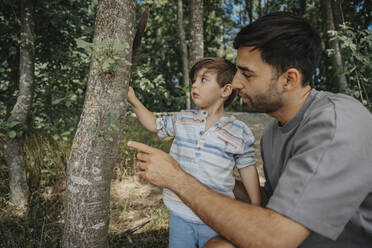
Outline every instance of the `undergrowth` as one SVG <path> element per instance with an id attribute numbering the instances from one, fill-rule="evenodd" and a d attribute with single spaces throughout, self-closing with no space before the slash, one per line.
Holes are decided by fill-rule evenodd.
<path id="1" fill-rule="evenodd" d="M 38 131 L 25 136 L 24 148 L 25 169 L 29 188 L 29 211 L 25 217 L 20 217 L 15 214 L 16 207 L 9 202 L 9 189 L 7 168 L 4 153 L 5 135 L 0 134 L 0 244 L 0 248 L 39 247 L 61 247 L 63 231 L 64 205 L 64 198 L 66 170 L 72 138 L 56 141 L 51 136 Z M 153 194 L 160 195 L 160 189 L 150 188 L 149 195 L 145 195 L 142 199 L 136 198 L 135 191 L 125 199 L 111 201 L 111 208 L 109 234 L 109 247 L 167 247 L 168 234 L 167 221 L 168 214 L 159 197 L 153 202 L 143 202 Z M 119 149 L 119 153 L 114 171 L 112 185 L 118 185 L 122 181 L 132 180 L 137 188 L 141 188 L 142 184 L 134 179 L 136 174 L 135 161 L 135 152 L 127 148 L 126 144 L 128 140 L 135 140 L 168 151 L 172 141 L 160 141 L 155 134 L 151 134 L 142 127 L 135 118 L 128 117 L 124 131 L 124 136 Z M 128 227 L 137 218 L 149 219 L 151 221 L 136 232 L 128 233 Z M 111 198 L 121 197 L 113 191 Z"/>

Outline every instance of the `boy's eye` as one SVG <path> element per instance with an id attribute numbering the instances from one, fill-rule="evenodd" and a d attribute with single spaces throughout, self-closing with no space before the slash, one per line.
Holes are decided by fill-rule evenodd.
<path id="1" fill-rule="evenodd" d="M 202 83 L 206 83 L 207 81 L 207 79 L 206 78 L 202 78 L 201 81 Z"/>

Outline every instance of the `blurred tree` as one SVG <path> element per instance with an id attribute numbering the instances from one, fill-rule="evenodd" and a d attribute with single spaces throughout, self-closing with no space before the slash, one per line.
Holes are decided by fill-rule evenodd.
<path id="1" fill-rule="evenodd" d="M 32 104 L 34 77 L 34 5 L 33 0 L 25 0 L 21 2 L 20 41 L 19 84 L 19 94 L 15 105 L 11 112 L 11 114 L 7 124 L 8 128 L 8 139 L 5 148 L 6 159 L 9 173 L 10 199 L 11 202 L 22 210 L 22 214 L 26 213 L 27 205 L 27 201 L 28 189 L 24 167 L 23 148 L 23 130 L 26 125 L 26 120 L 30 112 Z"/>
<path id="2" fill-rule="evenodd" d="M 203 0 L 192 0 L 190 8 L 191 9 L 190 20 L 190 49 L 189 68 L 191 69 L 194 64 L 198 61 L 204 57 L 204 40 L 203 17 Z M 196 109 L 197 107 L 192 101 L 191 108 Z M 190 90 L 192 85 L 190 81 Z"/>
<path id="3" fill-rule="evenodd" d="M 345 92 L 347 87 L 347 81 L 345 76 L 342 72 L 344 71 L 343 66 L 343 61 L 339 41 L 333 38 L 333 33 L 336 29 L 335 19 L 341 22 L 341 19 L 333 18 L 336 16 L 341 17 L 342 13 L 339 8 L 332 8 L 332 0 L 323 0 L 325 1 L 320 1 L 324 19 L 325 33 L 327 33 L 327 42 L 326 42 L 329 53 L 331 56 L 332 67 L 333 77 L 332 84 L 334 85 L 336 92 Z"/>
<path id="4" fill-rule="evenodd" d="M 186 95 L 186 108 L 189 109 L 191 108 L 191 102 L 190 89 L 189 84 L 190 86 L 189 69 L 189 62 L 187 48 L 185 33 L 183 25 L 183 4 L 182 0 L 178 0 L 177 15 L 178 34 L 179 36 L 180 49 L 182 61 L 182 67 L 183 83 Z"/>

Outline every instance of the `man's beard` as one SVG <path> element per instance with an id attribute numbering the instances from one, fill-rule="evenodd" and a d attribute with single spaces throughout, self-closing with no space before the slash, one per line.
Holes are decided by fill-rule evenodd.
<path id="1" fill-rule="evenodd" d="M 282 98 L 276 87 L 277 80 L 272 80 L 269 87 L 263 94 L 257 95 L 254 98 L 250 96 L 246 95 L 244 95 L 249 101 L 250 102 L 246 104 L 246 108 L 247 112 L 254 113 L 265 113 L 269 114 L 274 112 L 281 108 L 283 105 Z"/>

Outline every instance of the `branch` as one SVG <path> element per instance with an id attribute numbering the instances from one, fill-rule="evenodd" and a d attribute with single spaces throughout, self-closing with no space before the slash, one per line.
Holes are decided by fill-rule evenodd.
<path id="1" fill-rule="evenodd" d="M 136 34 L 133 42 L 132 57 L 131 76 L 136 70 L 137 64 L 139 59 L 140 49 L 141 44 L 141 40 L 143 36 L 149 14 L 149 8 L 147 7 L 142 14 L 140 22 L 137 28 Z"/>

